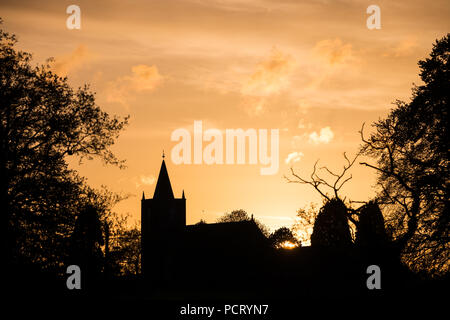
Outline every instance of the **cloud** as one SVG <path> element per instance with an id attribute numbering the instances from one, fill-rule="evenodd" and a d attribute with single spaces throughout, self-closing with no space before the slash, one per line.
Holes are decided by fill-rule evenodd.
<path id="1" fill-rule="evenodd" d="M 418 42 L 416 38 L 414 38 L 410 37 L 410 38 L 400 41 L 398 45 L 394 47 L 382 56 L 388 57 L 390 56 L 397 57 L 403 57 L 411 55 L 414 51 L 414 49 L 418 47 Z"/>
<path id="2" fill-rule="evenodd" d="M 68 73 L 77 69 L 85 63 L 90 60 L 92 56 L 85 45 L 81 44 L 71 53 L 54 59 L 52 66 L 53 71 L 60 76 L 66 76 Z"/>
<path id="3" fill-rule="evenodd" d="M 329 143 L 334 137 L 334 134 L 330 127 L 329 128 L 328 126 L 321 129 L 319 134 L 315 131 L 310 134 L 309 135 L 309 143 L 316 144 L 324 143 L 325 144 Z"/>
<path id="4" fill-rule="evenodd" d="M 313 50 L 316 56 L 322 59 L 330 65 L 338 65 L 345 64 L 354 60 L 354 55 L 353 50 L 351 44 L 345 44 L 341 39 L 337 38 L 335 39 L 327 39 L 317 42 Z"/>
<path id="5" fill-rule="evenodd" d="M 289 154 L 285 160 L 286 165 L 287 164 L 291 164 L 291 165 L 297 162 L 299 162 L 304 155 L 302 152 L 293 152 Z"/>
<path id="6" fill-rule="evenodd" d="M 296 65 L 294 60 L 291 55 L 286 54 L 275 48 L 273 48 L 268 58 L 257 64 L 256 69 L 252 75 L 242 83 L 241 92 L 243 99 L 243 104 L 244 108 L 251 113 L 259 114 L 263 109 L 266 103 L 269 98 L 282 92 L 289 88 L 290 84 L 290 77 L 294 70 Z"/>
<path id="7" fill-rule="evenodd" d="M 155 176 L 151 175 L 152 176 L 147 176 L 141 175 L 140 178 L 140 182 L 141 180 L 142 184 L 147 185 L 152 185 L 154 184 L 156 180 Z"/>
<path id="8" fill-rule="evenodd" d="M 135 180 L 136 189 L 143 185 L 153 185 L 156 181 L 156 177 L 153 175 L 141 175 L 138 177 L 136 177 L 132 180 Z"/>
<path id="9" fill-rule="evenodd" d="M 262 0 L 184 0 L 187 2 L 195 3 L 195 4 L 209 7 L 225 11 L 244 12 L 255 13 L 264 12 L 268 12 L 274 10 L 286 10 L 290 7 L 288 2 L 281 2 Z"/>
<path id="10" fill-rule="evenodd" d="M 317 42 L 312 50 L 312 65 L 313 67 L 312 80 L 308 86 L 309 89 L 318 89 L 321 85 L 334 77 L 338 76 L 335 81 L 339 81 L 343 78 L 345 79 L 349 72 L 353 70 L 359 60 L 356 57 L 353 49 L 352 44 L 343 42 L 339 37 L 334 39 L 327 39 Z"/>
<path id="11" fill-rule="evenodd" d="M 127 106 L 127 102 L 134 93 L 145 92 L 150 92 L 160 85 L 163 79 L 155 65 L 150 66 L 141 64 L 131 67 L 132 74 L 117 78 L 117 79 L 108 83 L 107 96 L 107 101 L 121 103 Z"/>
<path id="12" fill-rule="evenodd" d="M 277 94 L 289 87 L 289 78 L 295 67 L 294 59 L 289 55 L 282 52 L 275 48 L 274 47 L 268 59 L 261 62 L 257 65 L 256 70 L 243 85 L 242 92 L 244 95 L 259 96 L 268 96 L 273 94 Z"/>

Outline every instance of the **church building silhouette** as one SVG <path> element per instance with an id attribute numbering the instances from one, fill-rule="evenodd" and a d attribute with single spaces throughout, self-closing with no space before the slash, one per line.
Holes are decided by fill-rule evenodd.
<path id="1" fill-rule="evenodd" d="M 153 198 L 146 199 L 144 192 L 141 201 L 141 257 L 142 273 L 145 280 L 155 286 L 166 286 L 187 284 L 191 279 L 197 285 L 204 284 L 211 285 L 215 284 L 220 285 L 231 279 L 233 283 L 244 277 L 246 282 L 256 275 L 254 271 L 269 246 L 267 238 L 263 234 L 253 219 L 247 221 L 205 224 L 201 223 L 193 225 L 186 225 L 186 197 L 183 189 L 181 198 L 175 198 L 172 188 L 163 154 L 163 158 Z M 239 264 L 239 274 L 232 271 Z M 247 272 L 242 272 L 243 265 L 247 268 Z"/>

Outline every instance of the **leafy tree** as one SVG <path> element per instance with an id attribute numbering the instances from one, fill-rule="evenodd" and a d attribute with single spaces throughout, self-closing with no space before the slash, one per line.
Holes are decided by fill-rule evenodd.
<path id="1" fill-rule="evenodd" d="M 375 159 L 376 163 L 361 162 L 376 171 L 378 175 L 379 199 L 384 205 L 387 221 L 394 233 L 396 250 L 403 253 L 404 261 L 416 270 L 425 270 L 434 274 L 442 274 L 449 271 L 448 257 L 450 253 L 449 176 L 449 114 L 450 72 L 449 68 L 450 38 L 448 34 L 436 42 L 429 57 L 418 62 L 423 85 L 413 87 L 411 100 L 409 102 L 395 101 L 396 106 L 387 117 L 373 124 L 374 131 L 368 138 L 364 137 L 363 128 L 361 132 L 363 143 L 361 149 L 362 153 Z"/>
<path id="2" fill-rule="evenodd" d="M 109 276 L 137 275 L 141 273 L 141 232 L 137 225 L 130 227 L 128 221 L 128 216 L 120 216 L 115 213 L 113 213 L 107 216 L 107 220 L 105 221 L 106 241 L 104 250 L 105 254 L 105 273 Z"/>
<path id="3" fill-rule="evenodd" d="M 221 223 L 228 222 L 234 222 L 247 221 L 251 220 L 251 218 L 245 210 L 241 209 L 237 210 L 234 210 L 229 213 L 225 213 L 224 215 L 217 219 L 217 222 Z"/>
<path id="4" fill-rule="evenodd" d="M 269 240 L 272 246 L 277 249 L 282 248 L 284 243 L 288 242 L 295 246 L 297 246 L 301 245 L 301 244 L 289 228 L 285 227 L 281 227 L 276 230 L 270 235 Z"/>
<path id="5" fill-rule="evenodd" d="M 233 210 L 231 213 L 226 213 L 216 221 L 220 223 L 229 222 L 251 221 L 253 220 L 266 238 L 270 237 L 270 232 L 268 228 L 258 220 L 253 218 L 253 215 L 250 217 L 246 211 L 241 209 L 237 210 Z"/>
<path id="6" fill-rule="evenodd" d="M 7 262 L 18 261 L 22 259 L 45 266 L 61 266 L 61 252 L 67 251 L 68 237 L 72 234 L 76 219 L 86 207 L 86 203 L 90 202 L 100 206 L 99 198 L 92 189 L 86 186 L 84 180 L 68 167 L 67 156 L 76 157 L 80 160 L 98 157 L 106 163 L 123 166 L 123 162 L 117 159 L 109 148 L 127 123 L 127 118 L 122 120 L 116 117 L 111 117 L 96 105 L 94 95 L 87 86 L 75 90 L 70 87 L 67 78 L 62 78 L 53 73 L 48 65 L 31 66 L 31 54 L 16 49 L 17 37 L 0 29 L 0 220 L 0 240 L 4 257 Z"/>
<path id="7" fill-rule="evenodd" d="M 121 262 L 121 274 L 128 275 L 139 275 L 141 272 L 141 232 L 139 228 L 133 226 L 133 228 L 125 230 L 120 238 L 121 245 L 123 254 L 122 256 L 123 258 Z"/>

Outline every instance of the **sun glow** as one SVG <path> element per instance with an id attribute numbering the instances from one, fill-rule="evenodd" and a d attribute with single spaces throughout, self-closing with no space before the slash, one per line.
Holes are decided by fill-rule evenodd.
<path id="1" fill-rule="evenodd" d="M 284 241 L 286 242 L 281 243 L 280 247 L 284 249 L 292 249 L 297 247 L 297 245 L 289 241 Z"/>

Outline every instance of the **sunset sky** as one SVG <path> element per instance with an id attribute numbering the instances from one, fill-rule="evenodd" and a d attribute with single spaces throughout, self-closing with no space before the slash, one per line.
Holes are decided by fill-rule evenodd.
<path id="1" fill-rule="evenodd" d="M 342 153 L 355 154 L 360 143 L 359 130 L 363 122 L 370 123 L 386 115 L 396 99 L 409 100 L 413 83 L 419 84 L 417 61 L 428 55 L 435 40 L 444 36 L 450 29 L 450 2 L 446 0 L 424 1 L 339 0 L 224 0 L 70 1 L 0 0 L 0 13 L 4 29 L 19 36 L 18 47 L 33 54 L 34 63 L 44 63 L 48 57 L 54 57 L 53 70 L 62 76 L 68 75 L 70 84 L 76 87 L 88 82 L 95 93 L 98 105 L 111 114 L 130 115 L 130 124 L 112 148 L 117 156 L 126 160 L 127 169 L 105 166 L 99 160 L 87 161 L 82 165 L 72 164 L 95 188 L 105 184 L 110 190 L 131 195 L 114 209 L 121 213 L 129 213 L 134 221 L 140 220 L 140 201 L 143 190 L 147 197 L 152 197 L 161 163 L 162 149 L 166 152 L 166 162 L 175 196 L 180 198 L 183 188 L 187 199 L 187 224 L 203 219 L 211 223 L 224 213 L 236 209 L 244 209 L 271 228 L 291 225 L 298 209 L 312 202 L 321 203 L 319 194 L 309 186 L 287 183 L 283 177 L 292 165 L 298 174 L 308 177 L 316 160 L 334 170 L 339 171 L 345 162 Z M 261 165 L 173 164 L 170 154 L 177 142 L 170 141 L 173 130 L 184 128 L 192 132 L 195 119 L 203 122 L 203 129 L 280 129 L 279 170 L 275 175 L 260 175 Z M 342 195 L 353 200 L 366 200 L 373 196 L 375 176 L 372 171 L 357 164 L 352 170 L 353 178 L 342 190 Z M 68 30 L 66 7 L 76 3 L 81 9 L 81 30 Z M 366 7 L 376 3 L 381 9 L 381 30 L 368 30 Z"/>

